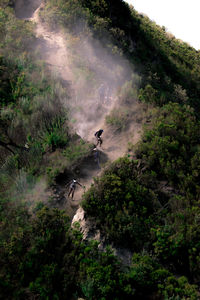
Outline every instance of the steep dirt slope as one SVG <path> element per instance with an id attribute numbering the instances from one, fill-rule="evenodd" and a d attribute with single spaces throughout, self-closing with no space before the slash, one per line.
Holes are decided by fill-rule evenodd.
<path id="1" fill-rule="evenodd" d="M 87 97 L 84 94 L 84 85 L 83 83 L 80 89 L 72 71 L 73 67 L 67 42 L 64 34 L 59 31 L 52 31 L 40 20 L 39 13 L 43 8 L 43 4 L 41 0 L 33 1 L 17 0 L 15 9 L 16 9 L 16 17 L 27 19 L 35 23 L 36 27 L 35 31 L 37 39 L 37 42 L 35 46 L 40 51 L 42 59 L 46 62 L 50 70 L 65 81 L 69 81 L 75 91 L 79 88 L 79 94 L 82 95 L 81 99 L 76 97 L 73 100 L 72 118 L 76 120 L 74 124 L 74 128 L 79 135 L 84 139 L 92 143 L 95 143 L 94 133 L 101 128 L 104 128 L 103 139 L 103 144 L 101 150 L 100 163 L 102 164 L 108 161 L 112 161 L 124 155 L 127 150 L 127 145 L 129 141 L 134 144 L 140 139 L 141 126 L 142 125 L 134 121 L 123 131 L 115 131 L 105 123 L 105 116 L 117 105 L 118 99 L 112 95 L 109 105 L 103 105 L 99 101 L 97 93 L 91 97 Z M 70 206 L 75 207 L 80 203 L 83 189 L 79 187 L 76 191 L 73 202 L 68 200 L 64 185 L 65 181 L 63 180 L 62 184 L 52 191 L 52 198 L 55 206 L 58 206 L 69 210 Z M 99 175 L 101 171 L 97 166 L 92 156 L 91 156 L 89 160 L 84 162 L 80 167 L 78 177 L 79 181 L 84 185 L 86 190 L 91 185 L 93 178 Z M 86 50 L 85 56 L 89 55 L 89 50 Z M 80 109 L 75 109 L 80 106 Z"/>

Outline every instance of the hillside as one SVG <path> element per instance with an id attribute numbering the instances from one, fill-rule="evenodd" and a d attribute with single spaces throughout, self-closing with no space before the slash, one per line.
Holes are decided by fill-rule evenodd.
<path id="1" fill-rule="evenodd" d="M 95 0 L 84 1 L 76 0 L 14 1 L 0 0 L 0 172 L 0 299 L 99 299 L 199 299 L 199 183 L 199 118 L 200 94 L 199 52 L 168 34 L 145 16 L 139 14 L 122 0 Z M 95 160 L 93 148 L 96 142 L 94 134 L 100 128 L 104 129 L 102 147 L 97 146 L 100 161 Z M 74 177 L 83 185 L 76 189 L 73 199 L 69 197 L 69 184 Z M 84 213 L 81 223 L 71 222 L 78 208 Z M 100 93 L 103 85 L 103 101 Z"/>

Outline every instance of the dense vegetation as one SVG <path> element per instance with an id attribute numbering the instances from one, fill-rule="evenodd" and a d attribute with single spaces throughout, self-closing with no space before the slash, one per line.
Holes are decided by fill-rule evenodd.
<path id="1" fill-rule="evenodd" d="M 58 78 L 52 79 L 44 64 L 30 49 L 35 40 L 32 23 L 15 19 L 12 7 L 15 2 L 0 0 L 0 171 L 0 298 L 7 299 L 83 299 L 198 299 L 200 271 L 199 264 L 200 239 L 199 224 L 199 195 L 200 191 L 199 178 L 200 163 L 199 156 L 199 121 L 198 110 L 200 106 L 199 97 L 199 52 L 165 32 L 165 28 L 161 28 L 120 0 L 82 1 L 47 0 L 41 16 L 52 26 L 62 26 L 63 30 L 71 30 L 76 37 L 86 35 L 88 39 L 92 36 L 99 39 L 106 49 L 118 57 L 124 53 L 141 77 L 138 94 L 134 80 L 128 81 L 119 92 L 119 97 L 124 106 L 132 101 L 144 102 L 149 106 L 148 117 L 149 122 L 145 128 L 142 140 L 127 157 L 119 159 L 106 169 L 101 177 L 96 179 L 94 184 L 84 197 L 83 206 L 88 217 L 95 219 L 97 226 L 105 236 L 108 243 L 129 249 L 133 254 L 131 266 L 124 266 L 114 255 L 109 247 L 104 251 L 99 251 L 97 241 L 84 242 L 79 231 L 70 229 L 70 221 L 63 211 L 45 206 L 39 199 L 35 199 L 34 209 L 30 209 L 24 193 L 32 188 L 41 176 L 47 176 L 49 185 L 53 184 L 57 175 L 64 171 L 73 169 L 81 157 L 88 154 L 90 146 L 72 133 L 67 105 L 70 94 L 69 86 L 64 84 Z M 114 114 L 106 119 L 112 126 L 118 119 L 117 127 L 124 130 L 124 118 L 119 124 L 119 117 Z"/>
<path id="2" fill-rule="evenodd" d="M 1 185 L 1 190 L 4 191 L 13 184 L 16 185 L 22 170 L 27 177 L 27 181 L 33 174 L 35 182 L 39 176 L 47 174 L 50 185 L 54 181 L 55 176 L 66 168 L 70 168 L 78 160 L 89 152 L 90 146 L 73 133 L 70 127 L 68 113 L 67 104 L 71 92 L 68 84 L 64 85 L 61 80 L 52 78 L 39 55 L 33 52 L 35 40 L 32 23 L 21 20 L 17 20 L 14 16 L 13 11 L 8 4 L 3 0 L 0 7 L 1 44 L 0 45 L 0 81 L 1 85 L 0 90 L 0 137 L 1 171 L 0 179 Z M 71 152 L 71 148 L 79 148 L 79 153 L 72 157 Z M 57 151 L 57 158 L 60 162 L 56 161 L 51 153 Z"/>
<path id="3" fill-rule="evenodd" d="M 199 165 L 198 160 L 199 154 L 199 125 L 192 110 L 185 106 L 181 107 L 174 103 L 169 103 L 156 113 L 151 124 L 152 128 L 145 131 L 143 140 L 138 146 L 136 152 L 136 159 L 125 158 L 115 162 L 93 186 L 85 196 L 83 206 L 89 216 L 95 216 L 97 224 L 111 240 L 136 252 L 145 250 L 152 253 L 164 263 L 168 263 L 168 269 L 181 272 L 195 281 L 199 281 L 199 269 L 197 265 L 199 249 L 199 232 L 198 228 L 199 200 Z"/>
<path id="4" fill-rule="evenodd" d="M 147 255 L 134 254 L 133 261 L 131 268 L 123 269 L 109 248 L 104 252 L 99 252 L 97 242 L 83 243 L 82 238 L 79 232 L 70 230 L 70 224 L 63 212 L 55 209 L 49 209 L 41 206 L 41 204 L 36 207 L 34 217 L 31 217 L 24 205 L 14 205 L 8 201 L 1 202 L 0 260 L 1 264 L 0 280 L 0 297 L 8 299 L 31 299 L 34 297 L 39 297 L 39 299 L 76 299 L 81 296 L 87 299 L 138 299 L 141 295 L 142 297 L 144 286 L 147 294 L 157 292 L 160 296 L 167 297 L 177 295 L 191 299 L 197 299 L 195 286 L 190 285 L 185 277 L 181 277 L 177 279 L 154 260 Z"/>

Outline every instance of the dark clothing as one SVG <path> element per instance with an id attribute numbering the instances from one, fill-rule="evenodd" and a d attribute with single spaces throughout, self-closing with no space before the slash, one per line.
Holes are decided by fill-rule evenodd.
<path id="1" fill-rule="evenodd" d="M 103 141 L 100 136 L 99 138 L 98 136 L 97 141 L 96 148 L 99 144 L 100 148 L 101 146 L 103 142 Z"/>
<path id="2" fill-rule="evenodd" d="M 103 130 L 100 130 L 96 132 L 95 135 L 97 138 L 100 138 L 101 134 L 102 136 Z"/>
<path id="3" fill-rule="evenodd" d="M 76 182 L 73 181 L 70 185 L 70 189 L 71 188 L 75 189 L 76 187 Z"/>
<path id="4" fill-rule="evenodd" d="M 72 200 L 74 195 L 75 189 L 75 187 L 71 187 L 70 185 L 70 191 L 69 189 L 68 197 L 69 197 L 71 193 Z"/>
<path id="5" fill-rule="evenodd" d="M 70 194 L 73 200 L 74 193 L 76 188 L 76 184 L 80 185 L 81 186 L 82 186 L 78 181 L 74 180 L 72 180 L 71 184 L 70 182 L 70 187 L 68 195 L 69 198 Z"/>
<path id="6" fill-rule="evenodd" d="M 101 147 L 102 142 L 103 142 L 101 138 L 101 136 L 103 132 L 103 130 L 101 129 L 95 133 L 95 136 L 97 140 L 96 148 L 99 144 L 100 146 Z"/>

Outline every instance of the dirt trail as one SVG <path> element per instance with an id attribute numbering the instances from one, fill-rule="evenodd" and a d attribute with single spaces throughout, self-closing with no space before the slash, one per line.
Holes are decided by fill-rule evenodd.
<path id="1" fill-rule="evenodd" d="M 36 28 L 35 32 L 38 39 L 39 49 L 41 54 L 41 58 L 48 64 L 51 71 L 59 75 L 63 79 L 69 81 L 73 81 L 73 75 L 70 69 L 70 63 L 68 58 L 69 56 L 64 38 L 61 32 L 54 32 L 50 31 L 45 23 L 43 23 L 39 17 L 39 12 L 43 7 L 43 2 L 36 10 L 33 15 L 29 20 L 30 20 L 36 24 Z"/>
<path id="2" fill-rule="evenodd" d="M 41 20 L 39 16 L 39 12 L 43 7 L 42 0 L 37 0 L 33 1 L 29 0 L 17 0 L 15 9 L 17 17 L 30 20 L 36 24 L 36 36 L 38 40 L 39 50 L 43 59 L 48 65 L 50 70 L 58 75 L 64 80 L 70 81 L 73 87 L 74 78 L 71 69 L 70 55 L 68 51 L 66 41 L 62 33 L 49 30 L 49 29 Z M 124 132 L 115 132 L 113 135 L 113 129 L 107 126 L 105 122 L 105 117 L 115 106 L 115 100 L 112 100 L 111 106 L 105 106 L 99 114 L 97 110 L 93 112 L 88 109 L 88 115 L 84 112 L 78 115 L 74 114 L 76 120 L 75 129 L 82 138 L 90 142 L 95 143 L 94 132 L 102 128 L 104 129 L 103 137 L 103 144 L 101 149 L 100 164 L 103 160 L 102 157 L 104 152 L 104 159 L 106 156 L 108 161 L 112 161 L 124 155 L 127 150 L 127 145 L 130 140 L 134 144 L 139 140 L 140 136 L 141 126 L 137 123 L 133 124 Z M 68 198 L 62 187 L 58 187 L 53 193 L 56 207 L 56 199 L 60 200 L 59 208 L 60 207 L 67 209 L 75 210 L 80 202 L 83 191 L 79 186 L 75 192 L 74 200 L 70 202 L 66 200 Z M 99 175 L 101 171 L 93 161 L 86 162 L 81 165 L 81 171 L 78 177 L 79 181 L 88 189 L 93 181 L 93 178 Z M 95 113 L 97 117 L 93 117 Z"/>

